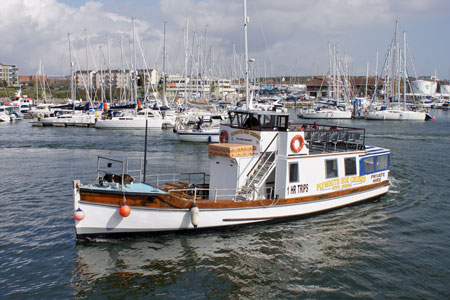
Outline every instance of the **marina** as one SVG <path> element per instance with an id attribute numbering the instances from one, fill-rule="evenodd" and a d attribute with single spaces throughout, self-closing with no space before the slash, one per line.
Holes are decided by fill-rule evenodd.
<path id="1" fill-rule="evenodd" d="M 261 296 L 268 293 L 284 298 L 298 295 L 297 289 L 308 289 L 308 296 L 320 298 L 337 297 L 356 297 L 355 291 L 362 291 L 370 298 L 383 298 L 385 294 L 395 298 L 408 294 L 412 298 L 428 297 L 445 299 L 448 294 L 447 279 L 448 217 L 447 184 L 450 179 L 446 172 L 434 172 L 450 162 L 446 152 L 449 146 L 448 130 L 450 121 L 447 111 L 435 110 L 436 120 L 432 122 L 396 123 L 360 120 L 338 120 L 326 122 L 346 127 L 365 128 L 367 145 L 382 145 L 391 151 L 390 192 L 380 199 L 314 216 L 273 225 L 259 225 L 239 229 L 197 234 L 166 235 L 127 240 L 99 240 L 93 243 L 76 242 L 73 213 L 73 178 L 89 183 L 96 180 L 97 156 L 106 156 L 121 160 L 129 156 L 143 157 L 145 132 L 129 130 L 109 131 L 81 127 L 51 128 L 32 127 L 25 121 L 0 124 L 2 179 L 0 199 L 7 212 L 1 220 L 3 249 L 0 256 L 5 265 L 1 272 L 1 278 L 8 279 L 0 289 L 1 294 L 9 298 L 54 298 L 93 297 L 99 294 L 129 295 L 127 287 L 135 287 L 137 296 L 163 297 L 180 294 L 180 282 L 184 296 L 195 297 L 199 294 L 226 297 Z M 179 142 L 172 129 L 148 131 L 149 143 L 147 173 L 168 174 L 188 172 L 195 167 L 198 172 L 209 172 L 208 144 Z M 353 273 L 371 279 L 370 285 L 355 279 Z M 292 282 L 296 289 L 287 288 L 282 282 L 294 278 L 301 278 Z M 196 285 L 196 290 L 182 288 Z M 289 113 L 295 120 L 296 110 Z M 312 273 L 322 274 L 319 278 Z"/>
<path id="2" fill-rule="evenodd" d="M 446 40 L 431 48 L 448 24 L 449 5 L 441 0 L 421 5 L 420 10 L 381 1 L 350 3 L 325 0 L 318 4 L 287 1 L 281 4 L 255 3 L 247 8 L 247 0 L 230 3 L 207 0 L 186 2 L 92 1 L 43 0 L 36 2 L 13 0 L 1 4 L 4 43 L 0 65 L 0 202 L 4 211 L 0 220 L 0 296 L 6 299 L 413 299 L 449 299 L 449 172 L 450 84 L 446 76 Z M 394 36 L 387 33 L 395 22 Z"/>

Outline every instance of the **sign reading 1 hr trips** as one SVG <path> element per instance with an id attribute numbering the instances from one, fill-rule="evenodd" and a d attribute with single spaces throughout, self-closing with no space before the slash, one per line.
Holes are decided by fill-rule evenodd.
<path id="1" fill-rule="evenodd" d="M 327 190 L 330 189 L 334 190 L 343 188 L 352 187 L 353 185 L 357 185 L 365 182 L 365 176 L 349 176 L 345 177 L 342 177 L 329 180 L 325 181 L 321 183 L 317 184 L 316 189 L 317 187 L 317 191 Z"/>
<path id="2" fill-rule="evenodd" d="M 308 184 L 295 184 L 293 185 L 289 185 L 287 188 L 287 195 L 292 195 L 302 193 L 307 193 L 309 188 Z"/>

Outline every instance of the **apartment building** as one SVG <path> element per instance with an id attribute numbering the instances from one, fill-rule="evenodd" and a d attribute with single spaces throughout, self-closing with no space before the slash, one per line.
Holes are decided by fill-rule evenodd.
<path id="1" fill-rule="evenodd" d="M 18 76 L 19 69 L 15 66 L 17 65 L 9 65 L 0 63 L 0 83 L 1 85 L 12 86 L 19 86 L 19 74 Z"/>

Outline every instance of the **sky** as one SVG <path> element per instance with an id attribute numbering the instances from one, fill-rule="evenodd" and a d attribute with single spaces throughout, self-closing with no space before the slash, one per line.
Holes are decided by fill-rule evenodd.
<path id="1" fill-rule="evenodd" d="M 111 68 L 118 69 L 130 65 L 136 52 L 136 68 L 155 68 L 161 72 L 163 63 L 163 29 L 166 22 L 166 71 L 172 73 L 183 73 L 185 53 L 184 33 L 187 27 L 190 52 L 189 70 L 200 71 L 205 61 L 211 62 L 202 71 L 229 77 L 235 69 L 236 74 L 242 74 L 238 61 L 242 62 L 244 49 L 243 34 L 243 0 L 1 0 L 0 5 L 0 63 L 18 65 L 20 75 L 33 75 L 39 71 L 50 76 L 70 74 L 70 53 L 75 70 L 106 68 L 109 56 Z M 411 76 L 427 76 L 436 74 L 441 79 L 449 79 L 450 72 L 450 0 L 247 0 L 247 13 L 249 17 L 249 57 L 255 60 L 252 64 L 252 72 L 258 76 L 323 75 L 329 70 L 329 43 L 336 45 L 340 55 L 347 58 L 350 75 L 365 75 L 368 65 L 370 76 L 380 70 L 394 34 L 396 20 L 399 25 L 399 35 L 403 40 L 403 30 L 407 35 L 408 71 Z M 133 51 L 133 23 L 134 19 L 135 37 L 135 51 Z M 69 51 L 69 33 L 73 51 Z M 86 48 L 86 36 L 89 44 Z M 376 66 L 378 52 L 378 69 Z"/>

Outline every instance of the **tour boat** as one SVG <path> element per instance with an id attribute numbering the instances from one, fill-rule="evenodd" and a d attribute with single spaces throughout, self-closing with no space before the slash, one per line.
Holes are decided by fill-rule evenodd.
<path id="1" fill-rule="evenodd" d="M 84 184 L 75 179 L 73 183 L 75 229 L 77 238 L 104 237 L 114 237 L 171 232 L 193 232 L 201 230 L 221 229 L 258 223 L 274 222 L 316 214 L 382 196 L 389 191 L 390 150 L 372 146 L 365 146 L 365 129 L 319 125 L 297 125 L 289 123 L 289 114 L 285 112 L 254 110 L 250 96 L 247 33 L 246 1 L 244 0 L 244 13 L 246 108 L 242 110 L 232 110 L 228 112 L 228 121 L 220 124 L 220 144 L 209 144 L 209 176 L 194 169 L 191 173 L 164 175 L 151 174 L 147 181 L 145 162 L 122 161 L 100 157 L 97 161 L 97 182 Z"/>
<path id="2" fill-rule="evenodd" d="M 190 173 L 165 175 L 150 175 L 151 180 L 140 182 L 142 172 L 138 172 L 133 179 L 129 161 L 120 161 L 99 157 L 97 167 L 97 182 L 90 184 L 81 184 L 79 180 L 74 180 L 74 211 L 77 238 L 99 237 L 114 237 L 167 232 L 194 231 L 205 229 L 215 229 L 261 222 L 269 222 L 301 217 L 326 211 L 382 196 L 389 191 L 390 150 L 365 145 L 365 129 L 321 125 L 309 126 L 290 125 L 288 113 L 252 111 L 229 111 L 229 123 L 221 123 L 220 144 L 209 144 L 210 172 L 209 177 L 194 170 Z"/>

